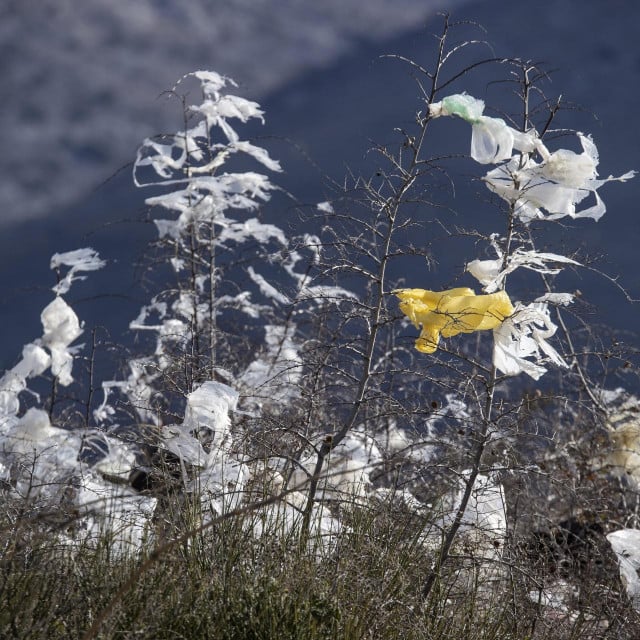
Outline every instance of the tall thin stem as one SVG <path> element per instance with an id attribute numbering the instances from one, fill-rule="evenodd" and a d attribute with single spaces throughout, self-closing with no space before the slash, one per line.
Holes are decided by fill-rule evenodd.
<path id="1" fill-rule="evenodd" d="M 493 365 L 487 385 L 483 419 L 481 428 L 477 436 L 477 444 L 472 461 L 471 467 L 465 481 L 464 491 L 452 523 L 446 533 L 439 552 L 425 581 L 422 592 L 422 599 L 426 600 L 433 589 L 442 567 L 448 558 L 459 531 L 477 479 L 480 472 L 482 457 L 490 437 L 489 429 L 492 422 L 492 412 L 494 404 L 494 394 L 497 377 L 497 371 Z"/>
<path id="2" fill-rule="evenodd" d="M 386 215 L 386 226 L 382 239 L 381 256 L 378 262 L 378 270 L 375 276 L 375 284 L 374 305 L 371 311 L 369 322 L 370 329 L 363 356 L 362 374 L 359 381 L 350 415 L 338 431 L 325 438 L 317 451 L 317 458 L 310 480 L 306 503 L 303 514 L 302 537 L 305 544 L 309 533 L 310 523 L 319 482 L 325 461 L 331 450 L 338 445 L 355 426 L 363 408 L 372 375 L 372 360 L 378 341 L 385 304 L 385 291 L 387 267 L 392 256 L 390 249 L 396 226 L 397 215 L 407 193 L 413 186 L 419 174 L 421 162 L 420 155 L 430 121 L 428 113 L 421 121 L 419 135 L 414 139 L 409 139 L 408 145 L 412 152 L 409 165 L 401 174 L 401 181 L 390 198 L 381 202 L 381 209 Z M 445 16 L 445 22 L 439 45 L 436 72 L 432 75 L 431 90 L 427 101 L 432 102 L 438 89 L 438 79 L 445 55 L 445 44 L 448 31 L 448 16 Z"/>

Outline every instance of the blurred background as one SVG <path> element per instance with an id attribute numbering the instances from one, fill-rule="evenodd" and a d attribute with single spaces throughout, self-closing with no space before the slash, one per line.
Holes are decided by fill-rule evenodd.
<path id="1" fill-rule="evenodd" d="M 24 344 L 40 334 L 39 312 L 50 299 L 54 276 L 48 269 L 50 254 L 86 246 L 96 247 L 111 266 L 71 291 L 69 299 L 86 322 L 104 322 L 117 332 L 124 329 L 146 297 L 136 286 L 134 265 L 155 233 L 143 220 L 143 200 L 151 194 L 133 188 L 129 166 L 143 137 L 180 128 L 180 104 L 164 95 L 185 72 L 208 68 L 235 78 L 239 94 L 259 101 L 266 112 L 266 123 L 257 133 L 273 157 L 281 159 L 285 173 L 275 179 L 302 204 L 331 198 L 330 180 L 341 181 L 347 171 L 366 171 L 371 143 L 391 140 L 394 127 L 404 126 L 423 105 L 408 66 L 381 56 L 396 53 L 430 66 L 441 20 L 436 13 L 447 9 L 455 20 L 474 20 L 485 28 L 474 33 L 492 44 L 486 55 L 531 59 L 554 71 L 544 90 L 579 106 L 562 124 L 592 133 L 600 152 L 600 176 L 640 169 L 640 127 L 637 116 L 640 99 L 640 4 L 632 0 L 541 0 L 535 3 L 492 0 L 195 0 L 4 0 L 0 1 L 0 71 L 2 81 L 0 199 L 0 369 L 12 366 Z M 640 178 L 623 185 L 613 183 L 600 190 L 609 211 L 601 221 L 558 226 L 562 244 L 585 247 L 583 255 L 603 256 L 597 266 L 619 280 L 633 298 L 640 298 L 640 275 L 638 267 Z M 639 309 L 606 279 L 589 272 L 570 284 L 585 293 L 589 321 L 611 326 L 634 345 Z M 480 72 L 471 81 L 454 86 L 499 106 L 490 77 Z M 409 274 L 409 285 L 442 288 L 451 282 L 443 272 Z M 477 208 L 477 197 L 463 191 L 454 206 L 462 212 Z M 468 151 L 468 132 L 457 128 L 456 153 Z M 450 258 L 458 266 L 470 257 L 461 255 Z M 291 211 L 282 206 L 283 219 Z"/>

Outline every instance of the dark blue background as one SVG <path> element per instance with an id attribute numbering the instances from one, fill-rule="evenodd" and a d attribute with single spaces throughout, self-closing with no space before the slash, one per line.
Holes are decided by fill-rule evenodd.
<path id="1" fill-rule="evenodd" d="M 367 174 L 374 166 L 367 152 L 373 142 L 393 142 L 393 127 L 409 125 L 416 110 L 424 107 L 408 68 L 397 61 L 379 59 L 381 54 L 396 53 L 412 58 L 429 68 L 433 60 L 434 34 L 440 30 L 438 18 L 394 40 L 377 44 L 365 43 L 330 68 L 312 72 L 261 101 L 268 123 L 257 131 L 273 157 L 280 158 L 285 171 L 275 181 L 296 197 L 297 203 L 279 195 L 265 214 L 285 227 L 297 220 L 297 206 L 325 200 L 334 194 L 327 177 L 341 182 L 346 170 Z M 547 1 L 537 2 L 470 2 L 452 17 L 476 20 L 487 29 L 486 37 L 497 56 L 512 56 L 542 62 L 547 69 L 556 69 L 544 90 L 550 95 L 560 95 L 582 108 L 563 115 L 561 125 L 592 133 L 600 152 L 600 176 L 617 175 L 639 166 L 640 130 L 637 105 L 640 99 L 640 5 L 631 1 Z M 87 283 L 75 286 L 68 298 L 87 325 L 106 324 L 117 339 L 149 295 L 137 287 L 133 264 L 143 254 L 146 242 L 154 238 L 154 226 L 139 221 L 144 217 L 143 198 L 151 194 L 133 188 L 128 168 L 112 177 L 82 201 L 37 220 L 5 227 L 0 238 L 0 300 L 1 306 L 0 368 L 12 365 L 24 344 L 40 334 L 39 313 L 52 296 L 47 287 L 54 283 L 48 264 L 51 253 L 93 245 L 111 263 L 102 273 L 90 274 Z M 581 247 L 581 256 L 602 256 L 599 267 L 619 279 L 633 297 L 640 297 L 640 279 L 636 259 L 640 238 L 637 207 L 640 194 L 640 178 L 625 184 L 610 184 L 600 190 L 609 211 L 600 222 L 584 221 L 555 227 L 545 238 L 560 251 Z M 587 320 L 634 333 L 637 328 L 638 306 L 629 303 L 607 279 L 585 272 L 567 279 L 568 291 L 578 286 L 592 307 L 580 306 Z M 451 205 L 458 213 L 445 219 L 450 222 L 499 229 L 482 186 L 468 179 L 481 173 L 471 162 L 459 166 L 461 186 Z M 440 289 L 455 282 L 465 261 L 479 256 L 467 254 L 468 245 L 454 242 L 451 249 L 439 256 L 441 265 L 430 271 L 413 262 L 406 276 L 408 285 Z M 489 106 L 501 107 L 506 87 L 488 83 L 502 75 L 503 69 L 482 69 L 454 87 L 484 98 Z M 443 119 L 433 140 L 434 149 L 449 147 L 450 153 L 468 152 L 469 130 Z M 305 154 L 290 145 L 285 138 L 301 146 Z M 425 247 L 434 240 L 425 231 Z M 210 61 L 202 60 L 201 68 L 211 67 Z"/>

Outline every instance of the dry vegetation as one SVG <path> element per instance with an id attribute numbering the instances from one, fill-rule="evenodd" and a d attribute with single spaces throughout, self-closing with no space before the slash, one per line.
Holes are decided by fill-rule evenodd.
<path id="1" fill-rule="evenodd" d="M 438 345 L 422 342 L 424 354 L 414 351 L 415 329 L 402 322 L 392 291 L 414 283 L 411 276 L 393 280 L 389 272 L 410 274 L 430 263 L 432 246 L 455 235 L 498 255 L 502 301 L 509 262 L 515 255 L 535 276 L 508 275 L 524 291 L 554 292 L 555 267 L 578 263 L 536 248 L 537 227 L 522 213 L 522 202 L 492 202 L 498 235 L 443 225 L 455 160 L 430 148 L 428 135 L 439 115 L 464 115 L 478 136 L 511 136 L 494 145 L 492 163 L 515 157 L 524 172 L 553 161 L 544 145 L 560 106 L 542 93 L 545 73 L 529 61 L 464 58 L 477 42 L 452 43 L 452 35 L 469 27 L 445 20 L 435 45 L 433 73 L 413 62 L 421 100 L 411 131 L 398 131 L 399 144 L 376 148 L 381 168 L 370 178 L 333 186 L 336 198 L 305 213 L 308 232 L 289 239 L 281 229 L 252 216 L 276 189 L 265 175 L 245 171 L 248 160 L 276 173 L 280 166 L 261 148 L 241 139 L 228 122 L 263 117 L 256 104 L 225 93 L 231 82 L 211 72 L 192 74 L 203 93 L 202 103 L 187 109 L 181 84 L 173 88 L 184 109 L 185 131 L 144 141 L 136 162 L 136 179 L 165 189 L 148 200 L 168 217 L 157 218 L 159 260 L 148 282 L 162 287 L 131 325 L 151 337 L 139 340 L 120 380 L 94 381 L 94 358 L 106 345 L 95 338 L 84 360 L 69 347 L 83 329 L 63 299 L 78 272 L 101 267 L 91 252 L 56 257 L 59 282 L 49 328 L 23 353 L 23 360 L 0 380 L 3 504 L 0 514 L 0 637 L 22 639 L 161 639 L 582 640 L 637 638 L 640 616 L 620 576 L 618 559 L 606 537 L 612 531 L 637 528 L 640 446 L 633 349 L 571 319 L 564 310 L 568 293 L 552 309 L 537 298 L 525 309 L 550 322 L 535 334 L 513 325 L 534 346 L 527 352 L 511 345 L 517 376 L 496 358 L 484 336 L 522 313 L 508 302 L 509 313 L 470 325 L 460 311 L 451 311 L 457 330 L 442 320 Z M 448 105 L 442 101 L 466 75 L 492 64 L 507 71 L 522 127 L 516 133 L 501 120 L 466 113 L 480 102 L 458 93 Z M 584 151 L 567 157 L 580 159 L 575 174 L 597 165 L 582 138 Z M 41 373 L 48 388 L 40 397 L 25 392 Z M 419 245 L 426 228 L 441 231 L 431 247 Z M 595 194 L 594 176 L 588 175 L 588 193 Z M 492 152 L 478 145 L 471 156 Z M 622 379 L 627 390 L 610 391 Z"/>

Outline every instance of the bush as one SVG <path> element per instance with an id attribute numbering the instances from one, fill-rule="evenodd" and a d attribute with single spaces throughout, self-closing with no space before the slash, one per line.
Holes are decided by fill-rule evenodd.
<path id="1" fill-rule="evenodd" d="M 627 352 L 603 349 L 598 335 L 581 330 L 569 314 L 576 295 L 555 290 L 560 271 L 581 268 L 579 252 L 567 256 L 547 244 L 550 226 L 599 219 L 607 210 L 597 191 L 607 181 L 627 181 L 635 172 L 598 180 L 598 152 L 590 135 L 575 134 L 582 151 L 559 148 L 561 103 L 543 95 L 544 72 L 529 61 L 475 58 L 475 41 L 450 44 L 455 27 L 445 18 L 431 70 L 410 62 L 422 96 L 412 127 L 398 131 L 397 145 L 376 147 L 380 167 L 371 178 L 355 178 L 329 200 L 304 211 L 301 230 L 291 232 L 265 220 L 260 208 L 279 192 L 270 175 L 282 169 L 266 150 L 238 134 L 239 124 L 264 118 L 258 104 L 232 94 L 234 82 L 216 73 L 199 71 L 183 77 L 173 91 L 183 104 L 184 130 L 143 141 L 134 164 L 134 183 L 157 190 L 148 200 L 158 235 L 147 281 L 156 291 L 130 325 L 138 337 L 121 375 L 98 381 L 94 366 L 96 353 L 107 346 L 94 334 L 88 354 L 74 344 L 85 329 L 63 297 L 86 273 L 106 266 L 91 247 L 53 256 L 56 297 L 42 313 L 43 335 L 24 347 L 20 361 L 0 379 L 0 468 L 5 496 L 0 626 L 5 637 L 292 638 L 563 638 L 634 637 L 640 590 L 636 523 L 639 451 L 636 397 L 625 389 L 606 390 L 604 373 L 629 362 Z M 459 160 L 431 146 L 431 131 L 452 115 L 471 125 L 471 159 L 491 168 L 481 179 L 492 195 L 493 209 L 479 229 L 461 229 L 439 219 L 446 235 L 468 238 L 475 257 L 464 268 L 482 286 L 479 294 L 459 275 L 439 290 L 417 288 L 431 256 L 413 241 L 452 182 Z M 516 95 L 500 118 L 485 115 L 485 102 L 452 89 L 489 63 L 507 71 Z M 202 97 L 187 107 L 194 85 Z"/>

